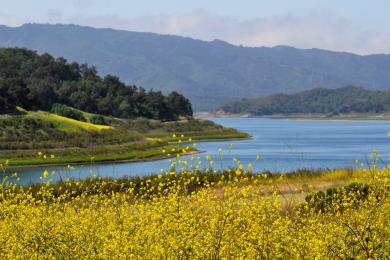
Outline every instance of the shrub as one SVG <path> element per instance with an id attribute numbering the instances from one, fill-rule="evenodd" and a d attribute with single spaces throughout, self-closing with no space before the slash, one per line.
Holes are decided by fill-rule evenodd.
<path id="1" fill-rule="evenodd" d="M 325 191 L 320 191 L 310 195 L 306 196 L 305 201 L 305 205 L 302 205 L 301 210 L 305 209 L 305 211 L 309 210 L 313 210 L 316 212 L 341 211 L 348 207 L 355 207 L 367 200 L 369 196 L 375 192 L 374 188 L 367 184 L 360 183 L 354 182 L 344 187 L 338 188 L 330 188 Z"/>
<path id="2" fill-rule="evenodd" d="M 95 115 L 90 118 L 90 123 L 101 125 L 107 125 L 107 123 L 105 121 L 104 117 L 100 115 Z"/>
<path id="3" fill-rule="evenodd" d="M 52 107 L 51 112 L 56 114 L 62 116 L 74 119 L 79 121 L 83 121 L 85 122 L 86 120 L 83 114 L 83 113 L 80 112 L 74 109 L 69 107 L 62 104 L 55 103 Z"/>

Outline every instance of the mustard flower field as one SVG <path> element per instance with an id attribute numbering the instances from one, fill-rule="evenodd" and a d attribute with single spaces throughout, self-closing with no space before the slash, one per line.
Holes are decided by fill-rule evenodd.
<path id="1" fill-rule="evenodd" d="M 52 184 L 49 171 L 42 172 L 42 184 L 20 186 L 11 181 L 18 176 L 5 178 L 0 188 L 0 259 L 51 259 L 112 258 L 135 259 L 384 259 L 390 258 L 390 218 L 389 177 L 390 167 L 376 167 L 377 156 L 373 158 L 373 163 L 358 170 L 343 169 L 328 171 L 300 171 L 289 174 L 252 173 L 252 165 L 244 166 L 237 160 L 237 168 L 215 173 L 212 169 L 213 160 L 208 156 L 205 163 L 211 166 L 205 170 L 199 170 L 196 158 L 185 160 L 179 156 L 172 160 L 172 170 L 158 175 L 142 178 L 66 180 Z M 5 172 L 8 161 L 0 166 Z"/>

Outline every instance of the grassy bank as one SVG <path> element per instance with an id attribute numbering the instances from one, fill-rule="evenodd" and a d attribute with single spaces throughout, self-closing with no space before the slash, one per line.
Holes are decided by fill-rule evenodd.
<path id="1" fill-rule="evenodd" d="M 180 153 L 189 146 L 188 151 L 195 152 L 195 148 L 188 142 L 190 138 L 197 141 L 214 140 L 226 140 L 247 138 L 248 135 L 230 128 L 225 128 L 209 121 L 197 120 L 190 118 L 183 118 L 179 121 L 167 122 L 145 119 L 135 119 L 129 120 L 107 117 L 103 117 L 103 121 L 110 125 L 97 125 L 90 122 L 83 122 L 41 111 L 22 111 L 24 115 L 0 117 L 0 161 L 9 160 L 12 166 L 20 166 L 53 165 L 75 163 L 129 161 L 139 161 L 166 158 Z M 44 154 L 48 157 L 55 156 L 49 160 L 37 156 L 38 152 Z M 85 113 L 85 118 L 91 118 L 95 115 Z M 180 142 L 187 143 L 183 146 Z"/>
<path id="2" fill-rule="evenodd" d="M 47 158 L 40 157 L 35 150 L 22 151 L 18 151 L 12 156 L 8 156 L 10 159 L 10 166 L 33 166 L 56 165 L 78 164 L 89 163 L 116 162 L 122 162 L 127 161 L 132 162 L 152 160 L 163 159 L 174 156 L 187 147 L 180 147 L 177 151 L 177 146 L 169 145 L 163 145 L 160 143 L 147 142 L 149 143 L 140 143 L 136 144 L 132 143 L 128 144 L 104 146 L 99 147 L 82 149 L 78 148 L 54 149 L 45 150 L 45 152 L 49 152 L 49 154 L 45 154 Z M 169 156 L 162 151 L 164 150 L 171 151 Z M 194 149 L 189 149 L 186 153 L 196 152 Z M 175 148 L 175 152 L 171 150 Z"/>

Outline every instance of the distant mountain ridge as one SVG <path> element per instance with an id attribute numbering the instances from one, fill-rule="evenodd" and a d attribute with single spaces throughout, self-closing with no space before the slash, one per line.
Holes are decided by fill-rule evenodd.
<path id="1" fill-rule="evenodd" d="M 321 114 L 334 115 L 356 113 L 377 113 L 390 112 L 390 90 L 378 91 L 367 90 L 360 87 L 348 86 L 337 89 L 333 89 L 317 88 L 293 94 L 278 94 L 267 97 L 263 97 L 251 99 L 244 99 L 240 101 L 227 104 L 219 108 L 220 112 L 243 114 L 248 114 L 256 116 L 282 115 L 303 114 Z"/>
<path id="2" fill-rule="evenodd" d="M 95 28 L 73 25 L 26 24 L 15 28 L 0 25 L 0 47 L 25 47 L 37 50 L 40 53 L 47 52 L 58 57 L 62 56 L 69 60 L 96 65 L 100 74 L 104 75 L 109 73 L 117 75 L 126 83 L 161 90 L 165 93 L 175 90 L 190 98 L 196 111 L 213 110 L 227 102 L 245 98 L 271 95 L 277 93 L 293 93 L 318 86 L 333 88 L 349 85 L 359 85 L 371 89 L 390 89 L 390 55 L 372 55 L 364 56 L 347 53 L 310 49 L 305 50 L 282 46 L 270 48 L 263 47 L 255 48 L 236 46 L 217 40 L 209 42 L 178 36 Z"/>

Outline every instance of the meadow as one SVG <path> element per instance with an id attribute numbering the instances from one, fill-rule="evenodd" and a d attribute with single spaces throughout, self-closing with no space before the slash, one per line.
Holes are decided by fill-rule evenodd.
<path id="1" fill-rule="evenodd" d="M 179 155 L 171 161 L 171 170 L 147 177 L 113 179 L 107 178 L 65 179 L 53 184 L 50 179 L 51 172 L 45 170 L 41 177 L 41 183 L 22 186 L 17 184 L 17 175 L 4 179 L 0 188 L 0 257 L 5 259 L 24 258 L 57 258 L 66 259 L 89 258 L 115 258 L 224 259 L 228 258 L 261 259 L 384 259 L 390 258 L 390 202 L 389 198 L 390 186 L 389 178 L 390 166 L 381 168 L 376 166 L 381 157 L 373 152 L 369 165 L 361 165 L 361 169 L 316 170 L 301 170 L 285 174 L 252 172 L 253 164 L 243 165 L 239 160 L 235 160 L 236 167 L 220 172 L 213 171 L 213 166 L 219 159 L 206 156 L 206 162 L 199 162 L 195 157 L 185 160 Z M 198 170 L 201 163 L 209 165 L 206 170 Z M 6 172 L 9 160 L 0 166 Z M 258 163 L 259 157 L 252 163 Z"/>
<path id="2" fill-rule="evenodd" d="M 139 161 L 160 159 L 167 157 L 161 150 L 168 150 L 173 157 L 188 145 L 177 147 L 175 141 L 171 133 L 180 132 L 193 137 L 196 141 L 241 138 L 248 138 L 248 135 L 230 128 L 225 128 L 210 121 L 185 118 L 176 121 L 166 122 L 144 118 L 128 119 L 100 116 L 106 125 L 91 123 L 96 115 L 78 110 L 76 111 L 85 117 L 85 122 L 43 111 L 27 111 L 20 108 L 21 115 L 8 115 L 0 116 L 0 161 L 10 160 L 10 166 L 25 166 L 50 164 L 55 165 L 73 163 L 108 162 L 117 161 Z M 37 157 L 38 152 L 56 156 L 51 161 Z M 195 152 L 194 146 L 190 148 Z"/>

